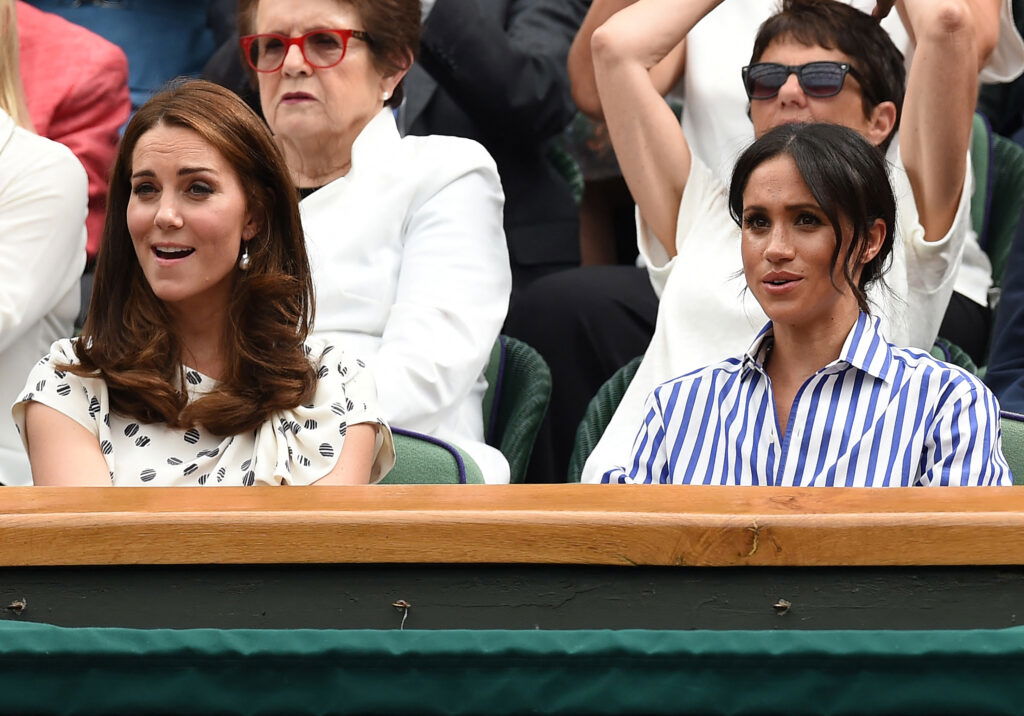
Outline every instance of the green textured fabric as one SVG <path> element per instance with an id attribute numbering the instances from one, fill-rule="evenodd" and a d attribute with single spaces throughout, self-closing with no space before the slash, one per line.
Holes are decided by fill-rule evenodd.
<path id="1" fill-rule="evenodd" d="M 395 434 L 396 465 L 383 479 L 380 484 L 459 484 L 459 470 L 457 461 L 451 452 L 443 447 L 429 441 L 405 435 Z M 466 482 L 472 484 L 483 484 L 482 471 L 466 452 L 458 451 L 463 461 L 466 474 Z"/>
<path id="2" fill-rule="evenodd" d="M 1001 420 L 1001 427 L 1003 443 L 1003 452 L 1009 464 L 1015 485 L 1024 485 L 1024 416 L 1016 416 L 1004 413 Z"/>
<path id="3" fill-rule="evenodd" d="M 971 213 L 972 227 L 977 235 L 981 237 L 984 229 L 985 213 L 987 206 L 989 166 L 992 152 L 991 137 L 986 121 L 979 113 L 974 114 L 970 149 L 972 173 L 974 180 L 974 187 L 971 204 Z"/>
<path id="4" fill-rule="evenodd" d="M 523 483 L 538 430 L 546 412 L 551 392 L 551 377 L 549 368 L 539 353 L 526 343 L 507 336 L 500 336 L 504 351 L 504 362 L 500 385 L 496 389 L 497 410 L 495 417 L 496 423 L 488 433 L 488 443 L 500 450 L 509 462 L 511 483 Z"/>
<path id="5" fill-rule="evenodd" d="M 491 436 L 491 428 L 493 405 L 499 377 L 499 370 L 504 352 L 500 336 L 492 348 L 489 360 L 484 373 L 487 383 L 487 388 L 483 399 L 482 408 L 485 436 Z"/>
<path id="6" fill-rule="evenodd" d="M 581 202 L 584 185 L 584 177 L 578 162 L 561 142 L 553 142 L 548 145 L 547 159 L 554 168 L 567 182 L 574 200 L 577 205 Z"/>
<path id="7" fill-rule="evenodd" d="M 986 249 L 992 264 L 994 283 L 999 285 L 1006 266 L 1012 243 L 1018 227 L 1024 207 L 1024 148 L 1009 140 L 997 135 L 993 135 L 993 152 L 992 159 L 994 167 Z"/>
<path id="8" fill-rule="evenodd" d="M 587 459 L 599 441 L 641 363 L 643 356 L 638 356 L 613 374 L 598 391 L 589 404 L 577 432 L 574 447 L 570 460 L 567 482 L 574 483 L 580 482 L 583 469 Z"/>
<path id="9" fill-rule="evenodd" d="M 930 352 L 932 356 L 938 359 L 955 365 L 969 371 L 973 374 L 978 374 L 979 368 L 965 351 L 954 343 L 942 337 L 937 337 Z"/>
<path id="10" fill-rule="evenodd" d="M 187 713 L 192 714 L 584 714 L 1014 714 L 1024 702 L 1024 629 L 966 631 L 485 631 L 181 630 L 75 629 L 11 622 L 0 624 L 0 713 L 107 714 Z"/>

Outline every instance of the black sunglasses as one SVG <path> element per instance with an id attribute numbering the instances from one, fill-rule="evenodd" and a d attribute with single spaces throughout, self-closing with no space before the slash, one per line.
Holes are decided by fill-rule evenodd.
<path id="1" fill-rule="evenodd" d="M 792 66 L 765 62 L 752 64 L 741 69 L 745 89 L 749 99 L 770 99 L 776 97 L 780 89 L 788 79 L 790 74 L 796 74 L 800 87 L 808 97 L 825 98 L 837 95 L 842 90 L 847 72 L 860 81 L 860 76 L 850 64 L 832 61 L 817 61 L 802 65 Z"/>

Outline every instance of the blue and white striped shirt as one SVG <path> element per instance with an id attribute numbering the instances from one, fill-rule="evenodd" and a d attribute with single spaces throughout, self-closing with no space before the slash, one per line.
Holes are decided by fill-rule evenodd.
<path id="1" fill-rule="evenodd" d="M 862 313 L 845 341 L 839 359 L 818 371 L 800 387 L 791 410 L 786 432 L 780 441 L 773 395 L 763 364 L 773 340 L 771 322 L 762 330 L 747 353 L 661 384 L 647 398 L 644 421 L 634 442 L 632 465 L 608 470 L 601 479 L 606 483 L 664 483 L 725 485 L 824 486 L 862 487 L 1012 485 L 1012 476 L 1002 452 L 998 404 L 990 390 L 972 374 L 919 351 L 894 347 L 879 334 L 879 320 Z"/>

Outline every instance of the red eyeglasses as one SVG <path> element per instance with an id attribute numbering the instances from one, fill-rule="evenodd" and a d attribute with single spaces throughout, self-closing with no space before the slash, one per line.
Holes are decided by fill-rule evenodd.
<path id="1" fill-rule="evenodd" d="M 354 38 L 370 43 L 370 35 L 364 31 L 347 29 L 319 29 L 304 34 L 298 37 L 291 37 L 274 33 L 246 35 L 239 39 L 245 57 L 252 69 L 262 73 L 270 73 L 280 70 L 291 47 L 297 45 L 306 61 L 312 66 L 318 68 L 328 68 L 338 64 L 344 59 L 349 39 Z"/>

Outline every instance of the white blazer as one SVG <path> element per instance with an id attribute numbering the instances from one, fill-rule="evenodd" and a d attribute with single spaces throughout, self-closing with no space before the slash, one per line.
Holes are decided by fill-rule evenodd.
<path id="1" fill-rule="evenodd" d="M 400 137 L 391 110 L 385 109 L 364 128 L 353 145 L 350 172 L 300 201 L 316 294 L 315 334 L 326 335 L 349 353 L 363 357 L 374 372 L 383 414 L 393 427 L 419 431 L 455 444 L 475 459 L 488 483 L 509 482 L 509 466 L 500 452 L 484 443 L 482 401 L 487 386 L 483 371 L 506 314 L 511 288 L 511 275 L 502 219 L 504 197 L 495 163 L 483 147 L 472 140 L 442 136 Z"/>
<path id="2" fill-rule="evenodd" d="M 87 175 L 76 157 L 66 147 L 17 127 L 11 117 L 0 109 L 0 238 L 0 368 L 0 399 L 10 406 L 18 397 L 30 370 L 55 340 L 71 335 L 80 304 L 80 278 L 85 266 Z M 0 427 L 0 483 L 8 485 L 31 485 L 28 459 L 11 419 Z"/>

